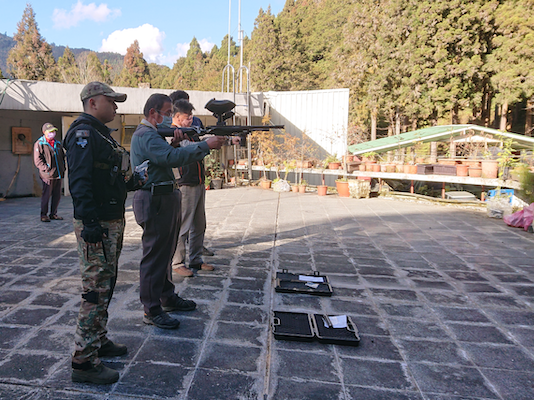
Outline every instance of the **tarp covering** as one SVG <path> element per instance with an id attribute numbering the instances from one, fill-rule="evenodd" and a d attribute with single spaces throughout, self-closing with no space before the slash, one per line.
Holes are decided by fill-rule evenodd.
<path id="1" fill-rule="evenodd" d="M 501 131 L 494 129 L 471 124 L 469 125 L 449 125 L 429 127 L 417 130 L 354 145 L 347 147 L 350 153 L 356 155 L 372 152 L 379 153 L 405 147 L 409 147 L 419 143 L 443 141 L 448 141 L 452 137 L 465 137 L 470 134 L 486 134 L 500 140 L 505 140 L 509 138 L 513 140 L 512 147 L 516 149 L 526 148 L 531 149 L 534 147 L 534 138 L 519 134 Z"/>

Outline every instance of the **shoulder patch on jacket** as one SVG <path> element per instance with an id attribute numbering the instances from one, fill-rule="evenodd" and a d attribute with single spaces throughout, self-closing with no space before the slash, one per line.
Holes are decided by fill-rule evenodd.
<path id="1" fill-rule="evenodd" d="M 90 131 L 88 130 L 78 130 L 74 133 L 76 133 L 76 138 L 88 138 L 90 135 Z"/>

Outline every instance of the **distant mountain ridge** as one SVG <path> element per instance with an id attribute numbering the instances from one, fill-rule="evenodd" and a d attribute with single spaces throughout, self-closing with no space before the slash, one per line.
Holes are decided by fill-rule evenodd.
<path id="1" fill-rule="evenodd" d="M 9 77 L 7 70 L 7 60 L 9 52 L 16 42 L 12 37 L 0 33 L 0 69 L 5 77 Z M 103 63 L 106 58 L 112 66 L 122 68 L 124 57 L 118 53 L 106 52 L 95 52 L 99 60 Z M 51 43 L 53 55 L 56 61 L 63 55 L 66 46 L 58 45 Z M 76 57 L 81 53 L 93 51 L 85 48 L 71 48 L 71 50 Z"/>

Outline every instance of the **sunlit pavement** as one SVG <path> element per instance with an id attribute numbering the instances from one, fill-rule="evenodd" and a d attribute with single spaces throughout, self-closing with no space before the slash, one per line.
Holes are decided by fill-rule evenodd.
<path id="1" fill-rule="evenodd" d="M 206 245 L 217 253 L 204 259 L 216 266 L 215 272 L 201 272 L 191 278 L 175 278 L 178 293 L 199 303 L 197 311 L 174 314 L 182 322 L 179 330 L 169 331 L 143 325 L 138 290 L 138 266 L 141 255 L 141 230 L 135 222 L 129 198 L 124 249 L 120 261 L 118 284 L 110 307 L 109 334 L 112 339 L 129 347 L 127 356 L 105 359 L 105 364 L 120 371 L 121 379 L 114 385 L 76 384 L 70 380 L 70 355 L 80 296 L 80 282 L 72 221 L 71 198 L 63 197 L 58 214 L 66 220 L 40 223 L 38 198 L 9 199 L 0 203 L 0 399 L 242 399 L 430 399 L 534 399 L 534 262 L 534 235 L 507 226 L 476 211 L 387 199 L 352 199 L 312 194 L 279 193 L 254 187 L 207 191 L 208 231 Z M 350 315 L 360 331 L 361 343 L 359 347 L 275 340 L 271 332 L 271 310 Z M 316 270 L 328 276 L 335 292 L 332 297 L 274 293 L 273 274 L 282 268 L 298 273 Z"/>

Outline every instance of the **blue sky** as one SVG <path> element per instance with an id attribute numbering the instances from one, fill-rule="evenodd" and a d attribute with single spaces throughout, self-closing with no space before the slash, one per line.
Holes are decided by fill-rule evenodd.
<path id="1" fill-rule="evenodd" d="M 156 2 L 135 0 L 123 1 L 106 0 L 102 1 L 80 0 L 28 0 L 34 10 L 41 35 L 49 42 L 74 48 L 84 47 L 96 51 L 111 51 L 125 54 L 127 48 L 136 38 L 147 61 L 172 66 L 177 58 L 186 54 L 192 38 L 196 37 L 204 51 L 210 50 L 214 44 L 220 46 L 221 41 L 228 32 L 229 8 L 230 1 L 232 9 L 230 29 L 231 35 L 237 42 L 238 36 L 238 18 L 239 0 L 173 0 Z M 266 9 L 271 5 L 271 10 L 276 16 L 282 9 L 286 0 L 241 0 L 241 25 L 245 35 L 250 36 L 260 8 Z M 16 0 L 0 0 L 1 17 L 0 24 L 0 32 L 13 37 L 26 5 L 26 1 Z"/>

